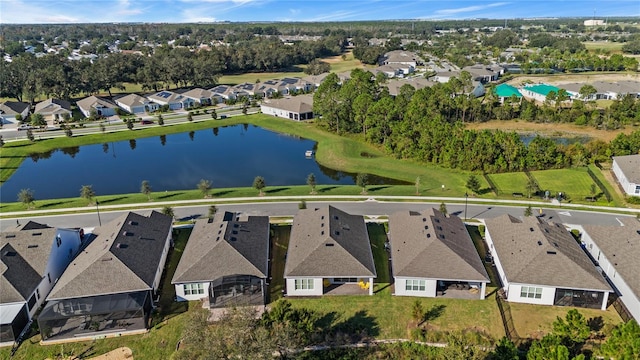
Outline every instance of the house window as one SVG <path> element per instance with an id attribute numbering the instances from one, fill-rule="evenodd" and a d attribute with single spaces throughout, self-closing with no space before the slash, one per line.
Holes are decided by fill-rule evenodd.
<path id="1" fill-rule="evenodd" d="M 202 283 L 192 283 L 190 284 L 184 284 L 183 287 L 185 296 L 186 295 L 193 295 L 204 294 L 204 288 Z"/>
<path id="2" fill-rule="evenodd" d="M 295 290 L 313 290 L 314 288 L 314 279 L 295 279 Z"/>
<path id="3" fill-rule="evenodd" d="M 33 309 L 35 305 L 37 300 L 36 299 L 36 295 L 34 294 L 29 298 L 28 302 L 28 306 L 29 310 L 31 310 Z"/>
<path id="4" fill-rule="evenodd" d="M 56 237 L 56 241 L 57 247 L 60 247 L 62 242 L 61 236 L 59 235 L 57 236 Z"/>
<path id="5" fill-rule="evenodd" d="M 636 185 L 635 190 L 635 194 L 640 194 L 640 185 Z"/>
<path id="6" fill-rule="evenodd" d="M 413 279 L 409 279 L 407 280 L 406 281 L 405 290 L 408 291 L 425 291 L 426 287 L 426 281 L 424 280 Z"/>
<path id="7" fill-rule="evenodd" d="M 40 299 L 40 295 L 39 288 L 37 288 L 36 291 L 36 299 Z"/>
<path id="8" fill-rule="evenodd" d="M 48 282 L 51 283 L 52 282 L 51 279 L 50 273 L 47 273 Z"/>
<path id="9" fill-rule="evenodd" d="M 522 286 L 521 288 L 521 292 L 520 297 L 523 298 L 530 298 L 541 299 L 542 292 L 542 288 L 527 286 Z"/>

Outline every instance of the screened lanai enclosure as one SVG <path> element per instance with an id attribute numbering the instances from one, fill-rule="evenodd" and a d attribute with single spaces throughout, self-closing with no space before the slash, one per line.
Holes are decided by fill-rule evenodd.
<path id="1" fill-rule="evenodd" d="M 218 308 L 239 305 L 264 305 L 265 301 L 264 280 L 254 276 L 246 275 L 238 275 L 234 276 L 227 276 L 219 278 L 212 282 L 209 288 L 209 300 L 210 308 Z"/>
<path id="2" fill-rule="evenodd" d="M 149 291 L 141 291 L 137 292 L 113 294 L 81 298 L 63 299 L 48 301 L 38 318 L 38 322 L 43 340 L 57 340 L 82 337 L 90 337 L 122 333 L 147 329 L 152 307 L 151 295 Z"/>

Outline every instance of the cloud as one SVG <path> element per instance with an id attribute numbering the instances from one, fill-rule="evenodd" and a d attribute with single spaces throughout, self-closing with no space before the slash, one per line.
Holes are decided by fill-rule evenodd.
<path id="1" fill-rule="evenodd" d="M 34 2 L 26 2 L 19 0 L 0 0 L 0 23 L 76 23 L 84 20 L 81 18 L 69 13 L 68 8 L 62 6 L 57 2 L 38 3 Z"/>
<path id="2" fill-rule="evenodd" d="M 205 11 L 201 8 L 193 8 L 191 9 L 186 9 L 182 11 L 182 17 L 181 21 L 187 23 L 204 23 L 215 22 L 218 20 L 212 16 L 205 16 L 210 12 Z"/>
<path id="3" fill-rule="evenodd" d="M 138 15 L 143 13 L 145 9 L 139 8 L 133 8 L 130 0 L 119 0 L 116 5 L 115 13 L 118 15 L 125 16 Z"/>
<path id="4" fill-rule="evenodd" d="M 508 2 L 499 2 L 497 3 L 492 3 L 484 5 L 477 5 L 458 8 L 442 9 L 434 11 L 435 15 L 443 16 L 454 15 L 464 13 L 475 12 L 485 10 L 491 8 L 502 6 L 509 4 Z"/>

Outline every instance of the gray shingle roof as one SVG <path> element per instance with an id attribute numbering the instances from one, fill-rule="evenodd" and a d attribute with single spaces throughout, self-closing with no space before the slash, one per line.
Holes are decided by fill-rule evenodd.
<path id="1" fill-rule="evenodd" d="M 489 281 L 488 275 L 463 222 L 456 216 L 446 216 L 433 208 L 420 212 L 404 211 L 393 214 L 389 218 L 389 235 L 394 276 L 428 278 L 446 280 Z"/>
<path id="2" fill-rule="evenodd" d="M 2 275 L 0 279 L 0 303 L 6 303 L 24 301 L 33 293 L 45 275 L 46 268 L 57 230 L 53 228 L 42 228 L 38 229 L 3 232 L 0 236 L 0 271 Z"/>
<path id="3" fill-rule="evenodd" d="M 94 230 L 97 237 L 83 250 L 78 255 L 67 268 L 50 293 L 48 299 L 57 299 L 92 296 L 97 295 L 152 289 L 154 279 L 157 269 L 165 265 L 160 263 L 163 250 L 171 230 L 172 221 L 170 217 L 154 211 L 148 217 L 130 212 Z"/>
<path id="4" fill-rule="evenodd" d="M 613 157 L 613 159 L 620 168 L 629 182 L 637 184 L 640 184 L 640 154 L 635 155 L 619 156 Z"/>
<path id="5" fill-rule="evenodd" d="M 284 277 L 298 277 L 302 276 L 319 277 L 376 277 L 376 271 L 374 263 L 366 225 L 362 216 L 349 214 L 332 206 L 308 209 L 302 210 L 294 217 L 284 273 Z"/>
<path id="6" fill-rule="evenodd" d="M 22 113 L 25 109 L 30 108 L 30 104 L 29 103 L 19 102 L 7 101 L 0 104 L 0 114 L 4 114 L 13 115 L 22 114 Z"/>
<path id="7" fill-rule="evenodd" d="M 171 283 L 200 282 L 213 281 L 224 276 L 237 275 L 250 275 L 265 279 L 268 275 L 269 235 L 269 218 L 265 216 L 251 216 L 245 219 L 239 218 L 234 213 L 217 213 L 212 222 L 207 219 L 198 220 L 195 224 Z"/>
<path id="8" fill-rule="evenodd" d="M 116 108 L 117 106 L 109 101 L 95 96 L 90 96 L 76 102 L 77 106 L 89 112 L 92 108 L 102 107 L 107 108 Z"/>
<path id="9" fill-rule="evenodd" d="M 36 104 L 34 112 L 37 113 L 41 113 L 45 114 L 54 113 L 61 111 L 65 111 L 70 112 L 71 110 L 71 104 L 64 100 L 50 98 L 37 104 Z"/>
<path id="10" fill-rule="evenodd" d="M 265 101 L 264 106 L 280 109 L 297 113 L 308 113 L 313 111 L 313 97 L 310 95 L 301 95 L 297 96 L 294 96 L 290 98 L 272 99 Z"/>
<path id="11" fill-rule="evenodd" d="M 136 94 L 129 94 L 127 95 L 116 99 L 116 102 L 122 104 L 126 106 L 131 107 L 141 106 L 148 102 L 148 99 Z"/>
<path id="12" fill-rule="evenodd" d="M 590 236 L 613 266 L 636 295 L 640 299 L 640 221 L 632 218 L 623 217 L 619 218 L 625 226 L 609 226 L 583 225 L 584 230 Z"/>
<path id="13" fill-rule="evenodd" d="M 494 255 L 498 257 L 509 282 L 550 286 L 575 289 L 611 291 L 610 287 L 580 246 L 573 237 L 561 224 L 547 223 L 536 217 L 525 217 L 522 221 L 509 215 L 504 215 L 499 217 L 485 220 L 486 230 L 490 235 L 495 247 Z"/>

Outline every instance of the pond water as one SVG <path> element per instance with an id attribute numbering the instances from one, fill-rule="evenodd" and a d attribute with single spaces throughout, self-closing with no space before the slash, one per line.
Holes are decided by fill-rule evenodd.
<path id="1" fill-rule="evenodd" d="M 578 143 L 585 144 L 589 142 L 593 138 L 586 136 L 563 137 L 561 136 L 540 136 L 545 137 L 550 139 L 557 144 L 565 145 L 569 145 L 577 142 Z M 535 134 L 520 134 L 519 137 L 527 147 L 531 142 L 537 135 Z"/>
<path id="2" fill-rule="evenodd" d="M 264 176 L 267 186 L 305 185 L 308 174 L 315 173 L 317 185 L 330 184 L 355 184 L 355 175 L 337 171 L 320 166 L 313 157 L 306 157 L 305 152 L 317 148 L 314 141 L 272 132 L 252 125 L 247 124 L 155 137 L 61 149 L 44 154 L 35 154 L 25 160 L 17 171 L 0 188 L 0 202 L 16 202 L 18 192 L 25 187 L 33 190 L 36 200 L 71 197 L 79 197 L 81 185 L 91 185 L 97 195 L 104 195 L 139 192 L 142 180 L 148 180 L 154 191 L 195 189 L 200 179 L 211 180 L 214 189 L 228 187 L 251 187 L 256 176 Z M 399 184 L 404 182 L 396 180 L 369 176 L 370 184 Z"/>

